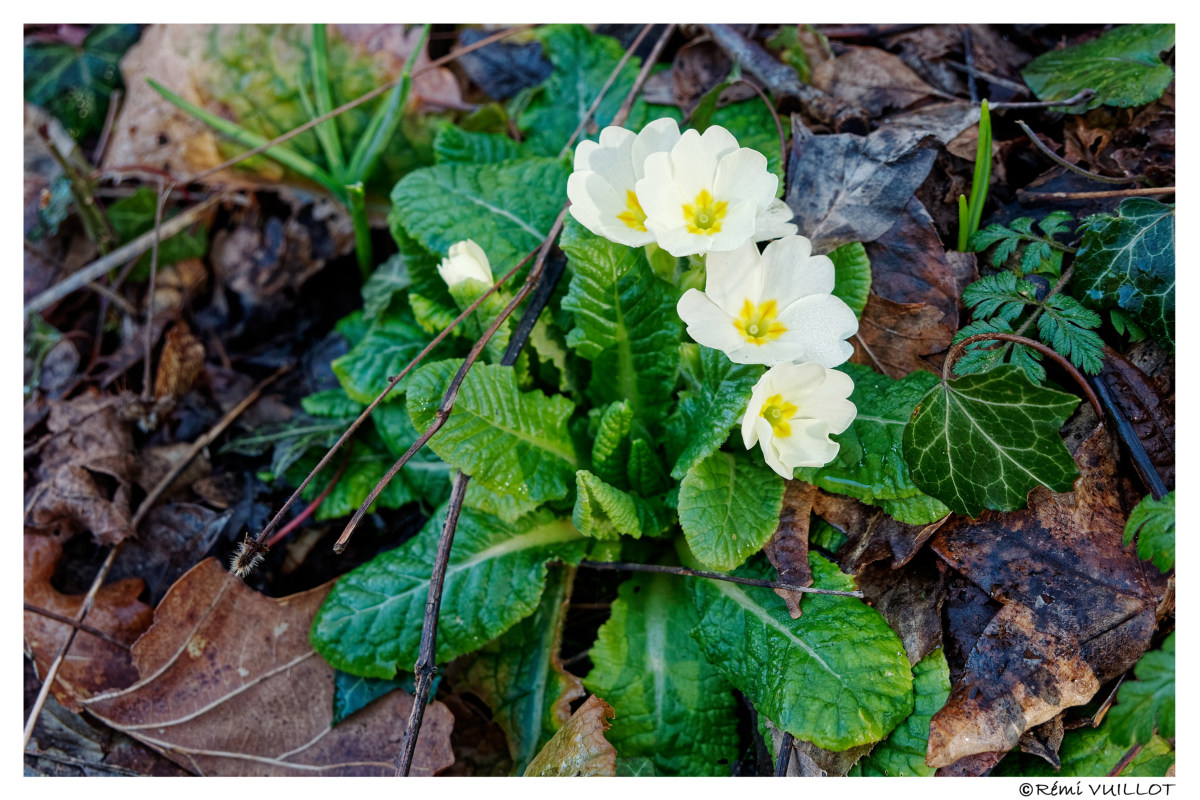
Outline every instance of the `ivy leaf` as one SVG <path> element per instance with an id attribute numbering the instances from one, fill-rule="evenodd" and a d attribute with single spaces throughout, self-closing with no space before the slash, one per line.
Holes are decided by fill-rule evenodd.
<path id="1" fill-rule="evenodd" d="M 1022 77 L 1041 101 L 1069 99 L 1087 88 L 1095 89 L 1096 95 L 1086 106 L 1087 110 L 1102 105 L 1128 107 L 1145 105 L 1159 98 L 1174 78 L 1173 70 L 1160 60 L 1159 54 L 1174 47 L 1175 33 L 1174 24 L 1121 25 L 1096 39 L 1063 49 L 1050 51 L 1035 58 L 1022 72 Z"/>
<path id="2" fill-rule="evenodd" d="M 840 245 L 827 255 L 834 262 L 835 274 L 835 285 L 832 293 L 847 303 L 860 319 L 869 297 L 872 277 L 870 261 L 864 246 L 859 241 Z"/>
<path id="3" fill-rule="evenodd" d="M 688 388 L 680 393 L 678 406 L 666 423 L 671 434 L 667 442 L 683 442 L 683 449 L 676 458 L 670 474 L 673 478 L 682 479 L 695 464 L 717 451 L 728 438 L 730 430 L 740 422 L 754 386 L 765 370 L 761 365 L 735 364 L 720 351 L 690 343 L 682 346 L 682 373 Z"/>
<path id="4" fill-rule="evenodd" d="M 870 503 L 919 497 L 924 494 L 913 481 L 903 454 L 902 434 L 915 406 L 938 381 L 931 373 L 916 371 L 897 381 L 861 365 L 846 363 L 839 368 L 854 380 L 854 390 L 850 398 L 859 413 L 847 431 L 831 437 L 841 445 L 834 461 L 821 468 L 802 468 L 796 476 L 831 493 L 848 495 Z M 912 524 L 924 524 L 945 516 L 947 512 L 936 500 L 930 511 L 941 511 L 940 515 Z"/>
<path id="5" fill-rule="evenodd" d="M 450 163 L 414 170 L 397 183 L 391 194 L 392 206 L 388 222 L 400 226 L 431 254 L 446 254 L 452 244 L 470 238 L 485 251 L 495 275 L 503 274 L 541 244 L 550 231 L 561 208 L 568 172 L 564 161 L 547 158 L 528 158 L 494 164 L 470 164 Z M 520 186 L 537 188 L 531 191 L 513 191 Z"/>
<path id="6" fill-rule="evenodd" d="M 1144 560 L 1152 560 L 1159 571 L 1166 573 L 1175 567 L 1175 493 L 1172 491 L 1158 501 L 1147 495 L 1133 510 L 1126 523 L 1123 543 L 1127 546 L 1136 534 L 1138 538 L 1138 557 Z"/>
<path id="7" fill-rule="evenodd" d="M 351 399 L 364 404 L 370 403 L 386 386 L 390 377 L 399 373 L 428 343 L 427 335 L 405 309 L 384 315 L 371 324 L 364 338 L 347 353 L 332 361 L 331 366 L 340 383 Z M 383 402 L 395 401 L 411 381 L 411 374 L 404 378 Z"/>
<path id="8" fill-rule="evenodd" d="M 701 619 L 693 631 L 710 662 L 777 727 L 822 748 L 839 751 L 882 739 L 913 712 L 913 678 L 903 645 L 878 612 L 855 598 L 808 594 L 803 601 L 803 616 L 793 621 L 782 598 L 768 590 L 708 579 L 698 579 L 688 582 Z M 843 590 L 853 589 L 853 581 L 825 558 L 809 552 L 815 587 Z M 770 572 L 761 558 L 736 573 L 747 577 L 766 578 Z"/>
<path id="9" fill-rule="evenodd" d="M 1116 307 L 1128 313 L 1155 338 L 1174 347 L 1175 275 L 1175 207 L 1144 198 L 1129 198 L 1120 203 L 1117 216 L 1095 215 L 1084 221 L 1082 239 L 1074 264 L 1074 284 L 1088 303 L 1104 308 Z"/>
<path id="10" fill-rule="evenodd" d="M 853 776 L 901 776 L 932 777 L 937 770 L 926 765 L 925 761 L 931 718 L 945 704 L 951 689 L 949 670 L 943 650 L 938 647 L 913 667 L 914 710 L 912 714 L 892 732 L 888 738 L 873 749 L 871 753 L 856 764 L 849 774 Z"/>
<path id="11" fill-rule="evenodd" d="M 45 108 L 61 122 L 69 135 L 76 140 L 100 131 L 104 123 L 111 92 L 122 85 L 118 61 L 140 36 L 142 27 L 132 24 L 96 25 L 77 46 L 63 42 L 29 44 L 24 49 L 24 100 Z"/>
<path id="12" fill-rule="evenodd" d="M 1019 367 L 1002 364 L 983 374 L 937 382 L 920 401 L 903 433 L 902 444 L 914 483 L 958 513 L 976 518 L 984 508 L 1005 511 L 1024 507 L 1029 490 L 1040 484 L 1055 492 L 1069 492 L 1078 471 L 1058 432 L 1079 402 L 1079 397 L 1033 385 Z"/>
<path id="13" fill-rule="evenodd" d="M 602 403 L 624 399 L 644 426 L 652 426 L 671 400 L 679 363 L 679 343 L 684 329 L 675 309 L 675 290 L 654 275 L 641 248 L 630 248 L 593 235 L 571 219 L 559 240 L 573 273 L 567 295 L 562 299 L 562 308 L 573 314 L 575 327 L 567 334 L 567 342 L 578 355 L 592 362 L 592 379 L 588 390 Z"/>
<path id="14" fill-rule="evenodd" d="M 1175 632 L 1164 641 L 1161 650 L 1146 652 L 1133 669 L 1138 680 L 1123 683 L 1118 693 L 1116 704 L 1108 714 L 1112 740 L 1125 747 L 1138 743 L 1144 744 L 1149 742 L 1157 727 L 1159 734 L 1169 739 L 1175 737 Z"/>
<path id="15" fill-rule="evenodd" d="M 764 546 L 777 527 L 786 483 L 754 452 L 742 451 L 735 454 L 719 451 L 695 464 L 684 477 L 679 490 L 678 514 L 689 548 L 705 569 L 723 571 L 734 569 Z"/>
<path id="16" fill-rule="evenodd" d="M 567 142 L 624 54 L 624 48 L 616 39 L 591 32 L 585 26 L 572 24 L 540 27 L 535 34 L 553 68 L 528 107 L 517 117 L 520 129 L 527 132 L 526 151 L 555 156 Z M 636 78 L 640 59 L 633 57 L 620 71 L 592 117 L 595 125 L 602 128 L 610 124 Z M 645 102 L 639 98 L 634 104 L 625 126 L 638 131 L 646 121 L 647 109 Z M 561 190 L 555 197 L 563 197 Z"/>
<path id="17" fill-rule="evenodd" d="M 478 363 L 466 374 L 450 417 L 428 444 L 442 459 L 475 478 L 492 491 L 538 502 L 566 497 L 577 466 L 577 459 L 566 423 L 575 406 L 564 396 L 547 397 L 540 391 L 520 392 L 512 368 Z M 463 361 L 449 360 L 428 364 L 412 376 L 408 392 L 409 411 L 415 427 L 424 431 L 433 421 L 444 393 Z"/>
<path id="18" fill-rule="evenodd" d="M 456 682 L 455 691 L 467 690 L 479 696 L 492 710 L 494 720 L 504 729 L 513 761 L 513 773 L 519 775 L 538 752 L 571 716 L 570 703 L 585 694 L 580 679 L 564 670 L 559 655 L 570 587 L 562 568 L 552 570 L 537 608 L 533 614 L 520 621 L 499 638 L 480 649 L 462 668 L 462 682 Z"/>
<path id="19" fill-rule="evenodd" d="M 700 621 L 688 596 L 685 581 L 670 575 L 638 575 L 621 584 L 608 621 L 601 627 L 589 655 L 594 666 L 583 681 L 586 689 L 609 700 L 616 712 L 615 722 L 607 737 L 622 758 L 649 758 L 654 764 L 653 774 L 691 777 L 728 775 L 738 752 L 736 703 L 731 687 L 718 670 L 706 661 L 696 640 L 687 632 Z"/>
<path id="20" fill-rule="evenodd" d="M 577 494 L 572 517 L 574 526 L 587 537 L 603 540 L 615 540 L 621 535 L 637 538 L 657 535 L 668 527 L 665 514 L 656 509 L 652 502 L 609 485 L 587 470 L 581 470 L 576 473 Z"/>
<path id="21" fill-rule="evenodd" d="M 922 493 L 909 498 L 889 499 L 881 500 L 877 504 L 885 513 L 897 521 L 911 525 L 925 525 L 937 520 L 941 519 L 950 513 L 950 509 L 940 501 L 929 495 Z"/>
<path id="22" fill-rule="evenodd" d="M 438 635 L 437 662 L 444 663 L 481 647 L 536 610 L 545 583 L 547 561 L 558 560 L 577 565 L 588 544 L 569 522 L 546 513 L 535 514 L 511 525 L 470 509 L 462 509 L 446 573 Z M 310 634 L 314 646 L 333 667 L 363 677 L 392 678 L 399 669 L 410 669 L 417 657 L 430 575 L 446 513 L 443 507 L 413 539 L 396 549 L 384 553 L 340 578 L 317 614 Z"/>
<path id="23" fill-rule="evenodd" d="M 438 163 L 495 163 L 520 158 L 522 154 L 521 144 L 502 134 L 467 131 L 452 123 L 445 122 L 439 125 L 433 141 L 433 150 Z"/>

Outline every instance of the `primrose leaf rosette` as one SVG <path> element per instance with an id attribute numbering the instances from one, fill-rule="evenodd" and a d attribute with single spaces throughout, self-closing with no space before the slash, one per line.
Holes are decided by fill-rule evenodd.
<path id="1" fill-rule="evenodd" d="M 832 294 L 836 277 L 833 263 L 827 256 L 812 256 L 810 240 L 796 234 L 771 243 L 760 256 L 756 246 L 749 242 L 731 252 L 712 253 L 707 257 L 705 290 L 690 289 L 678 300 L 677 311 L 688 327 L 686 332 L 700 344 L 723 351 L 735 363 L 756 363 L 770 366 L 785 362 L 813 362 L 829 368 L 844 363 L 854 351 L 847 339 L 858 331 L 858 319 L 844 300 Z"/>

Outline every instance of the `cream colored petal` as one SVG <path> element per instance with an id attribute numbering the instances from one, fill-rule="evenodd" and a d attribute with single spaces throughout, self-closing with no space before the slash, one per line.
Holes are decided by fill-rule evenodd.
<path id="1" fill-rule="evenodd" d="M 704 293 L 691 288 L 678 300 L 677 311 L 680 317 L 687 325 L 687 332 L 695 341 L 707 347 L 727 352 L 740 346 L 745 342 L 733 326 L 733 318 L 714 304 Z"/>
<path id="2" fill-rule="evenodd" d="M 815 269 L 809 269 L 811 242 L 803 236 L 794 235 L 785 237 L 767 245 L 762 255 L 765 277 L 763 290 L 764 296 L 776 299 L 781 309 L 785 309 L 800 298 L 810 294 L 828 294 L 834 287 L 832 263 L 827 277 L 821 271 L 821 264 Z"/>
<path id="3" fill-rule="evenodd" d="M 798 227 L 790 221 L 794 215 L 793 211 L 786 203 L 779 199 L 773 199 L 765 210 L 761 211 L 756 218 L 754 237 L 755 241 L 765 241 L 798 234 Z"/>
<path id="4" fill-rule="evenodd" d="M 739 146 L 735 137 L 724 127 L 717 125 L 712 125 L 701 135 L 701 140 L 706 148 L 714 155 L 715 159 L 719 160 L 725 156 L 738 150 Z"/>
<path id="5" fill-rule="evenodd" d="M 601 130 L 599 141 L 600 146 L 607 148 L 631 148 L 636 137 L 633 132 L 623 127 L 617 126 L 608 126 Z"/>
<path id="6" fill-rule="evenodd" d="M 592 172 L 575 172 L 568 177 L 567 193 L 571 203 L 570 212 L 582 225 L 595 234 L 629 246 L 642 246 L 653 241 L 653 235 L 647 231 L 639 231 L 629 226 L 617 217 L 627 210 L 626 197 L 615 189 L 599 174 Z"/>
<path id="7" fill-rule="evenodd" d="M 653 153 L 669 152 L 679 140 L 681 136 L 677 123 L 672 118 L 663 118 L 652 122 L 647 125 L 638 133 L 632 146 L 631 155 L 632 164 L 635 175 L 639 179 L 645 176 L 644 167 L 646 159 Z"/>
<path id="8" fill-rule="evenodd" d="M 760 438 L 756 423 L 760 421 L 767 425 L 766 430 L 769 436 L 771 430 L 770 425 L 761 416 L 762 409 L 766 398 L 772 390 L 772 384 L 768 377 L 770 370 L 763 375 L 752 389 L 752 393 L 742 420 L 742 435 L 744 446 L 749 450 Z"/>
<path id="9" fill-rule="evenodd" d="M 824 420 L 793 418 L 791 435 L 787 437 L 776 437 L 775 442 L 781 461 L 793 470 L 800 467 L 818 467 L 826 465 L 835 458 L 839 450 L 839 445 L 829 439 L 829 426 Z"/>
<path id="10" fill-rule="evenodd" d="M 669 227 L 658 224 L 657 221 L 648 216 L 646 222 L 647 229 L 652 233 L 657 244 L 672 255 L 678 257 L 684 257 L 704 252 L 703 246 L 705 242 L 699 241 L 700 237 L 690 234 L 683 226 Z"/>
<path id="11" fill-rule="evenodd" d="M 590 161 L 592 156 L 601 146 L 599 143 L 588 140 L 584 140 L 577 145 L 574 156 L 573 169 L 577 171 L 591 170 Z"/>
<path id="12" fill-rule="evenodd" d="M 741 148 L 722 157 L 716 167 L 712 192 L 717 199 L 731 202 L 751 201 L 755 204 L 754 217 L 766 209 L 774 198 L 778 184 L 778 177 L 767 170 L 767 160 L 762 154 L 749 148 Z"/>
<path id="13" fill-rule="evenodd" d="M 716 196 L 713 185 L 713 181 L 717 166 L 717 158 L 715 153 L 705 145 L 700 136 L 695 130 L 686 130 L 671 151 L 670 156 L 673 172 L 673 180 L 678 190 L 688 203 L 693 203 L 698 194 L 705 190 Z M 650 176 L 648 158 L 647 163 L 647 177 Z"/>
<path id="14" fill-rule="evenodd" d="M 734 250 L 749 242 L 752 242 L 754 230 L 755 207 L 750 201 L 731 203 L 722 222 L 721 232 L 701 237 L 706 240 L 703 252 L 713 252 Z"/>
<path id="15" fill-rule="evenodd" d="M 705 292 L 716 305 L 735 316 L 740 313 L 743 303 L 747 298 L 756 306 L 761 296 L 764 277 L 763 265 L 756 246 L 750 241 L 735 249 L 710 253 L 705 260 L 706 277 Z"/>
<path id="16" fill-rule="evenodd" d="M 816 362 L 828 367 L 834 367 L 846 361 L 853 353 L 853 347 L 846 341 L 857 332 L 858 322 L 852 310 L 841 299 L 829 294 L 805 296 L 780 310 L 779 319 L 786 329 L 781 339 L 804 347 L 804 356 L 799 360 Z"/>
<path id="17" fill-rule="evenodd" d="M 775 436 L 770 424 L 760 416 L 755 422 L 755 427 L 759 434 L 759 441 L 766 463 L 778 474 L 787 479 L 793 478 L 795 465 L 789 464 L 783 456 L 784 452 L 780 445 L 783 440 Z"/>

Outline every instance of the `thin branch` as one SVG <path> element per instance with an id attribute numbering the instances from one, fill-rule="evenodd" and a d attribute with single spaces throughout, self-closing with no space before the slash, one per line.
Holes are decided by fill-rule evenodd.
<path id="1" fill-rule="evenodd" d="M 1118 197 L 1153 196 L 1163 194 L 1175 194 L 1176 187 L 1147 187 L 1087 192 L 1029 192 L 1019 188 L 1017 193 L 1019 201 L 1085 200 Z"/>
<path id="2" fill-rule="evenodd" d="M 76 621 L 68 617 L 49 610 L 35 606 L 25 601 L 24 610 L 70 626 L 80 631 L 101 639 L 128 652 L 131 646 L 100 630 Z"/>
<path id="3" fill-rule="evenodd" d="M 1070 361 L 1047 345 L 1035 340 L 1012 334 L 997 332 L 989 332 L 966 337 L 951 347 L 944 359 L 942 381 L 948 381 L 952 366 L 970 344 L 983 341 L 994 340 L 1020 344 L 1033 349 L 1051 358 L 1070 374 L 1083 391 L 1099 417 L 1103 418 L 1104 409 L 1088 381 Z"/>
<path id="4" fill-rule="evenodd" d="M 1135 743 L 1122 757 L 1118 763 L 1107 773 L 1106 777 L 1116 777 L 1120 776 L 1122 772 L 1143 749 L 1143 745 L 1139 743 Z"/>
<path id="5" fill-rule="evenodd" d="M 775 767 L 774 777 L 786 777 L 791 758 L 794 738 L 792 733 L 784 731 L 777 760 Z"/>
<path id="6" fill-rule="evenodd" d="M 781 120 L 773 102 L 768 97 L 762 88 L 754 81 L 742 77 L 730 85 L 741 83 L 746 85 L 753 89 L 766 106 L 775 124 L 780 141 L 781 161 L 781 168 L 786 172 L 788 161 L 788 155 L 787 140 Z M 786 184 L 786 177 L 784 183 Z"/>
<path id="7" fill-rule="evenodd" d="M 166 202 L 175 185 L 173 181 L 167 185 L 164 179 L 160 178 L 153 231 L 155 235 L 151 250 L 150 274 L 146 295 L 145 353 L 143 371 L 142 399 L 147 402 L 154 401 L 152 374 L 152 353 L 154 341 L 153 322 L 154 299 L 160 246 L 161 241 L 162 219 Z"/>
<path id="8" fill-rule="evenodd" d="M 25 750 L 24 756 L 28 758 L 42 759 L 69 766 L 73 766 L 83 769 L 93 769 L 128 777 L 143 777 L 141 774 L 124 768 L 102 762 L 90 762 L 42 752 Z"/>
<path id="9" fill-rule="evenodd" d="M 251 405 L 258 400 L 264 389 L 271 383 L 291 369 L 292 365 L 288 364 L 281 367 L 274 373 L 257 384 L 247 396 L 226 414 L 222 418 L 214 427 L 195 440 L 182 459 L 171 468 L 146 496 L 131 521 L 130 528 L 135 531 L 142 520 L 151 509 L 153 505 L 204 448 L 208 446 L 238 417 Z"/>
<path id="10" fill-rule="evenodd" d="M 941 61 L 955 70 L 983 80 L 991 84 L 1004 87 L 1019 93 L 1028 94 L 1028 89 L 1023 85 L 984 71 L 973 65 L 969 66 L 952 61 Z M 993 104 L 989 99 L 989 110 L 1007 105 L 998 103 Z"/>
<path id="11" fill-rule="evenodd" d="M 26 316 L 41 311 L 80 288 L 103 276 L 116 267 L 139 256 L 153 246 L 160 233 L 162 239 L 169 238 L 191 225 L 210 209 L 228 196 L 228 192 L 220 192 L 189 208 L 162 224 L 161 231 L 151 230 L 73 273 L 61 282 L 41 293 L 24 306 L 23 312 Z"/>
<path id="12" fill-rule="evenodd" d="M 1074 96 L 1065 100 L 1047 101 L 1022 101 L 989 103 L 989 109 L 1032 109 L 1058 107 L 1073 106 L 1087 101 L 1093 98 L 1097 92 L 1091 89 L 1083 89 Z M 1025 87 L 1020 87 L 1023 91 Z"/>
<path id="13" fill-rule="evenodd" d="M 345 470 L 353 450 L 353 444 L 347 450 L 336 472 L 316 498 L 289 522 L 278 530 L 265 545 L 266 549 L 273 547 L 285 538 L 297 528 L 318 509 L 338 483 Z"/>
<path id="14" fill-rule="evenodd" d="M 558 154 L 559 159 L 563 158 L 570 150 L 584 130 L 586 125 L 593 117 L 607 93 L 636 50 L 654 26 L 653 22 L 645 25 L 631 44 L 625 51 L 615 67 L 611 72 L 594 99 L 581 118 L 578 124 Z"/>
<path id="15" fill-rule="evenodd" d="M 1100 175 L 1079 167 L 1054 153 L 1022 120 L 1017 120 L 1016 123 L 1038 150 L 1055 163 L 1070 171 L 1097 182 L 1112 184 L 1145 183 L 1150 180 L 1145 176 L 1138 176 L 1119 178 Z"/>
<path id="16" fill-rule="evenodd" d="M 694 570 L 685 567 L 624 562 L 600 562 L 584 560 L 579 566 L 600 570 L 650 572 L 711 579 L 758 587 L 787 590 L 804 593 L 860 598 L 864 597 L 863 592 L 859 591 L 833 590 L 800 586 L 792 584 L 762 579 L 746 578 L 722 573 Z"/>
<path id="17" fill-rule="evenodd" d="M 623 125 L 631 110 L 632 105 L 657 61 L 676 28 L 675 23 L 667 24 L 652 49 L 644 61 L 641 69 L 634 82 L 632 90 L 625 97 L 611 124 L 618 126 Z"/>

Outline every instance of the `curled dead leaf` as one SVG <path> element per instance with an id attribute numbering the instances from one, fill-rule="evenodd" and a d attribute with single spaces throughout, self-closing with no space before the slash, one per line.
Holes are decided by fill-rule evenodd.
<path id="1" fill-rule="evenodd" d="M 849 46 L 846 51 L 832 60 L 824 62 L 813 70 L 812 85 L 843 102 L 861 106 L 874 118 L 889 110 L 904 109 L 925 98 L 940 93 L 924 81 L 896 56 L 878 48 Z"/>
<path id="2" fill-rule="evenodd" d="M 616 751 L 604 736 L 604 732 L 612 725 L 608 720 L 616 717 L 613 707 L 593 694 L 579 708 L 530 763 L 523 775 L 527 777 L 567 777 L 616 776 Z"/>
<path id="3" fill-rule="evenodd" d="M 85 621 L 86 626 L 107 633 L 126 648 L 83 631 L 77 633 L 57 674 L 51 693 L 64 706 L 78 713 L 81 701 L 98 692 L 129 685 L 138 677 L 128 648 L 150 624 L 153 609 L 137 599 L 145 587 L 140 579 L 130 578 L 101 586 Z M 24 539 L 24 603 L 72 619 L 81 607 L 83 596 L 62 594 L 50 584 L 62 553 L 62 545 L 53 537 L 25 534 Z M 35 612 L 24 611 L 24 646 L 26 654 L 32 658 L 40 676 L 44 676 L 68 636 L 71 626 Z"/>
<path id="4" fill-rule="evenodd" d="M 817 492 L 816 487 L 801 481 L 788 480 L 778 526 L 763 550 L 778 574 L 777 581 L 804 587 L 811 586 L 813 578 L 808 558 L 809 526 L 814 497 Z M 800 619 L 803 593 L 782 589 L 774 589 L 775 593 L 784 600 L 793 619 Z"/>
<path id="5" fill-rule="evenodd" d="M 153 625 L 132 649 L 140 680 L 126 689 L 92 697 L 85 705 L 90 713 L 199 774 L 237 776 L 279 775 L 392 776 L 413 699 L 401 690 L 388 693 L 334 728 L 332 724 L 334 672 L 309 645 L 308 632 L 313 616 L 333 584 L 278 599 L 262 596 L 228 573 L 215 559 L 207 559 L 188 572 L 171 588 L 155 612 Z M 454 762 L 449 740 L 453 719 L 443 704 L 435 702 L 426 711 L 412 767 L 414 775 L 431 775 Z"/>

